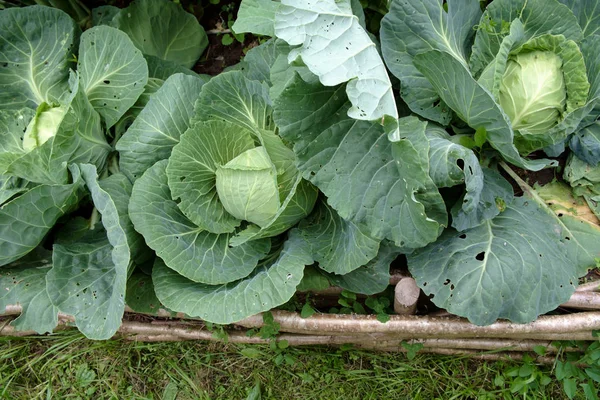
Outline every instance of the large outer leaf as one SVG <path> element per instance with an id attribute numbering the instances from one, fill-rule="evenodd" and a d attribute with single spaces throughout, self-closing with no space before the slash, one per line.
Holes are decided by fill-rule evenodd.
<path id="1" fill-rule="evenodd" d="M 567 6 L 579 20 L 579 24 L 583 30 L 583 36 L 586 37 L 593 35 L 600 35 L 600 1 L 596 0 L 558 0 Z"/>
<path id="2" fill-rule="evenodd" d="M 588 102 L 598 101 L 600 97 L 600 59 L 598 56 L 598 50 L 600 47 L 600 34 L 585 38 L 581 43 L 580 49 L 585 61 L 587 75 L 590 85 Z M 596 110 L 594 117 L 597 117 L 600 113 Z"/>
<path id="3" fill-rule="evenodd" d="M 43 102 L 57 103 L 60 97 L 68 90 L 69 66 L 69 59 L 76 50 L 78 35 L 78 29 L 75 23 L 66 13 L 54 8 L 35 6 L 23 8 L 11 8 L 0 12 L 0 103 L 3 108 L 18 109 L 24 107 L 35 108 Z"/>
<path id="4" fill-rule="evenodd" d="M 488 142 L 499 151 L 506 160 L 520 167 L 532 170 L 539 170 L 552 163 L 548 160 L 528 160 L 521 158 L 513 142 L 514 136 L 510 121 L 496 103 L 491 94 L 477 83 L 463 64 L 449 53 L 434 51 L 419 54 L 414 57 L 414 64 L 429 81 L 447 105 L 455 111 L 458 116 L 474 129 L 486 128 Z"/>
<path id="5" fill-rule="evenodd" d="M 443 10 L 440 0 L 410 0 L 406 1 L 396 0 L 391 3 L 390 11 L 383 19 L 381 25 L 381 39 L 383 56 L 389 69 L 402 82 L 401 95 L 413 112 L 445 125 L 449 123 L 452 117 L 451 110 L 441 102 L 439 96 L 428 81 L 414 66 L 412 60 L 416 54 L 433 49 L 447 52 L 466 65 L 469 51 L 470 41 L 474 33 L 473 27 L 480 18 L 481 12 L 478 2 L 469 0 L 457 0 L 448 2 L 448 11 Z"/>
<path id="6" fill-rule="evenodd" d="M 282 40 L 274 38 L 260 45 L 249 50 L 240 65 L 244 73 L 247 78 L 272 85 L 271 78 L 271 69 L 276 60 L 282 56 L 285 58 L 285 65 L 290 69 L 294 68 L 287 63 L 287 54 L 289 54 L 290 46 Z"/>
<path id="7" fill-rule="evenodd" d="M 353 13 L 350 1 L 323 0 L 316 2 L 309 0 L 283 0 L 276 13 L 275 30 L 276 36 L 293 46 L 302 45 L 289 51 L 288 61 L 292 62 L 300 57 L 312 72 L 319 77 L 322 84 L 326 86 L 335 86 L 348 81 L 346 91 L 352 106 L 347 111 L 351 118 L 362 120 L 381 120 L 386 115 L 397 119 L 398 115 L 390 81 L 386 69 L 374 43 Z"/>
<path id="8" fill-rule="evenodd" d="M 232 27 L 232 30 L 237 33 L 251 32 L 258 35 L 275 36 L 274 31 L 274 26 L 275 16 L 279 3 L 271 0 L 243 0 L 240 5 L 235 23 Z"/>
<path id="9" fill-rule="evenodd" d="M 432 209 L 426 209 L 418 198 L 432 196 L 437 208 L 444 208 L 441 198 L 422 163 L 427 157 L 428 148 L 420 155 L 408 139 L 394 144 L 388 140 L 383 128 L 377 124 L 349 119 L 346 112 L 349 105 L 343 93 L 344 87 L 325 88 L 317 84 L 307 84 L 297 76 L 275 103 L 274 117 L 280 129 L 280 135 L 289 142 L 294 143 L 294 151 L 298 159 L 298 168 L 305 178 L 317 186 L 328 198 L 328 202 L 342 217 L 367 226 L 372 236 L 378 239 L 388 238 L 400 246 L 419 247 L 434 240 L 438 235 L 441 225 L 427 215 Z M 398 147 L 401 160 L 396 161 L 392 152 L 393 147 Z M 423 145 L 428 146 L 423 133 Z"/>
<path id="10" fill-rule="evenodd" d="M 409 270 L 426 294 L 434 294 L 434 303 L 454 314 L 466 317 L 474 324 L 487 326 L 499 318 L 505 318 L 521 323 L 533 321 L 537 316 L 552 310 L 568 299 L 574 291 L 577 283 L 577 269 L 567 254 L 567 248 L 561 236 L 561 228 L 554 217 L 532 200 L 517 198 L 503 213 L 477 227 L 462 233 L 449 229 L 434 243 L 408 255 Z"/>
<path id="11" fill-rule="evenodd" d="M 380 246 L 379 252 L 375 258 L 365 265 L 358 268 L 344 275 L 337 275 L 329 273 L 324 273 L 332 285 L 338 286 L 355 293 L 371 295 L 383 292 L 390 285 L 390 265 L 400 254 L 402 250 L 387 241 L 383 241 Z"/>
<path id="12" fill-rule="evenodd" d="M 518 17 L 523 22 L 525 41 L 541 34 L 563 35 L 568 39 L 579 41 L 583 37 L 581 28 L 573 13 L 569 8 L 555 0 L 494 0 L 487 8 L 482 16 L 478 26 L 470 62 L 471 71 L 474 76 L 478 77 L 485 67 L 492 62 L 499 50 L 504 37 L 509 34 L 508 24 Z"/>
<path id="13" fill-rule="evenodd" d="M 123 312 L 125 279 L 116 279 L 112 257 L 112 247 L 101 230 L 95 237 L 85 236 L 85 242 L 79 242 L 62 245 L 56 243 L 53 247 L 53 267 L 47 276 L 48 293 L 53 304 L 60 310 L 75 316 L 78 329 L 90 339 L 109 339 L 120 326 Z"/>
<path id="14" fill-rule="evenodd" d="M 156 163 L 135 183 L 129 207 L 130 216 L 137 231 L 143 235 L 149 247 L 156 251 L 157 255 L 162 258 L 167 266 L 182 275 L 194 281 L 213 285 L 227 283 L 248 276 L 255 268 L 257 264 L 269 251 L 270 243 L 269 239 L 251 242 L 231 249 L 228 243 L 231 234 L 214 234 L 206 231 L 189 221 L 171 198 L 166 175 L 167 159 Z"/>
<path id="15" fill-rule="evenodd" d="M 88 165 L 80 165 L 82 176 L 91 193 L 93 202 L 102 217 L 102 222 L 105 232 L 101 230 L 92 238 L 85 236 L 71 243 L 54 244 L 53 267 L 47 276 L 48 292 L 53 303 L 63 312 L 74 316 L 79 330 L 91 339 L 107 339 L 113 336 L 120 326 L 124 310 L 124 301 L 128 271 L 134 245 L 141 246 L 139 239 L 128 216 L 128 202 L 132 187 L 128 179 L 122 174 L 113 175 L 99 182 L 95 166 Z"/>
<path id="16" fill-rule="evenodd" d="M 172 198 L 179 201 L 178 205 L 183 214 L 196 225 L 213 233 L 224 233 L 233 232 L 241 222 L 226 211 L 218 197 L 216 189 L 216 172 L 218 167 L 225 164 L 243 152 L 255 147 L 254 140 L 249 132 L 231 123 L 220 121 L 199 122 L 182 134 L 180 143 L 174 147 L 166 171 Z"/>
<path id="17" fill-rule="evenodd" d="M 244 279 L 224 285 L 214 286 L 205 285 L 193 282 L 178 274 L 164 265 L 161 261 L 157 260 L 153 270 L 153 280 L 158 299 L 171 310 L 182 312 L 193 317 L 199 317 L 206 321 L 221 324 L 227 324 L 236 322 L 244 318 L 273 308 L 286 302 L 294 295 L 297 286 L 302 279 L 304 267 L 313 262 L 304 240 L 292 230 L 280 253 L 273 261 L 259 267 L 249 276 Z"/>
<path id="18" fill-rule="evenodd" d="M 578 276 L 583 276 L 587 274 L 589 270 L 595 267 L 598 259 L 600 258 L 600 223 L 581 198 L 574 198 L 569 187 L 567 185 L 557 182 L 553 182 L 541 187 L 536 187 L 536 192 L 546 203 L 550 209 L 556 213 L 563 229 L 563 234 L 569 250 L 569 257 L 576 266 Z"/>
<path id="19" fill-rule="evenodd" d="M 167 79 L 162 86 L 151 99 L 115 147 L 120 153 L 120 168 L 132 181 L 141 176 L 143 172 L 157 161 L 168 158 L 172 149 L 179 141 L 180 136 L 190 127 L 190 119 L 192 115 L 195 101 L 201 88 L 205 81 L 200 78 L 179 74 L 175 74 Z"/>
<path id="20" fill-rule="evenodd" d="M 20 258 L 31 251 L 38 245 L 60 217 L 74 209 L 83 194 L 81 190 L 82 184 L 79 179 L 75 183 L 66 185 L 40 185 L 4 204 L 0 209 L 0 267 Z"/>
<path id="21" fill-rule="evenodd" d="M 370 237 L 367 229 L 350 221 L 343 220 L 325 201 L 321 200 L 311 215 L 300 223 L 298 229 L 301 235 L 306 241 L 314 260 L 319 263 L 319 267 L 325 271 L 341 275 L 346 274 L 368 263 L 377 255 L 380 241 Z"/>
<path id="22" fill-rule="evenodd" d="M 136 101 L 143 91 L 148 79 L 148 67 L 141 53 L 135 47 L 126 34 L 114 28 L 104 26 L 91 28 L 82 34 L 78 61 L 78 70 L 83 88 L 90 102 L 103 118 L 107 128 L 111 128 Z"/>
<path id="23" fill-rule="evenodd" d="M 40 334 L 51 332 L 58 325 L 58 309 L 52 305 L 47 293 L 45 276 L 50 268 L 50 259 L 33 261 L 28 260 L 27 264 L 22 264 L 0 269 L 0 311 L 4 312 L 7 305 L 19 305 L 23 308 L 21 315 L 10 323 L 17 330 L 22 331 L 33 330 Z"/>
<path id="24" fill-rule="evenodd" d="M 194 16 L 188 13 L 179 5 L 167 0 L 136 0 L 114 17 L 112 22 L 114 26 L 127 33 L 137 48 L 145 54 L 156 56 L 165 60 L 174 61 L 190 69 L 194 65 L 208 44 L 207 35 Z"/>
<path id="25" fill-rule="evenodd" d="M 272 113 L 268 85 L 246 78 L 241 71 L 232 71 L 223 73 L 212 79 L 203 87 L 200 95 L 195 104 L 195 112 L 193 122 L 201 121 L 222 120 L 235 124 L 259 135 L 261 130 L 270 130 L 274 129 L 271 118 Z"/>

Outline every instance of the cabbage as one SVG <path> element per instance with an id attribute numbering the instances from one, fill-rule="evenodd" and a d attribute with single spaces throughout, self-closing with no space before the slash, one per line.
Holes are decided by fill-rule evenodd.
<path id="1" fill-rule="evenodd" d="M 533 133 L 542 133 L 557 124 L 565 110 L 567 93 L 562 70 L 562 61 L 560 57 L 550 51 L 535 51 L 531 52 L 518 54 L 508 61 L 506 71 L 502 79 L 499 94 L 499 101 L 502 108 L 511 120 L 514 129 L 523 130 Z"/>

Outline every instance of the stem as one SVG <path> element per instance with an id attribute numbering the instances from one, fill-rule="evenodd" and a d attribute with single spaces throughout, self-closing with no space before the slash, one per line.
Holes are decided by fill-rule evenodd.
<path id="1" fill-rule="evenodd" d="M 537 194 L 530 185 L 529 185 L 522 179 L 502 160 L 499 164 L 515 181 L 523 191 L 543 204 L 545 203 Z"/>
<path id="2" fill-rule="evenodd" d="M 94 207 L 91 215 L 89 225 L 90 223 L 90 230 L 93 230 L 95 226 L 95 225 L 99 220 L 99 213 L 96 207 Z"/>
<path id="3" fill-rule="evenodd" d="M 111 175 L 118 174 L 120 171 L 119 165 L 117 160 L 117 156 L 118 155 L 114 154 L 110 157 L 110 160 L 108 164 L 108 171 L 109 171 Z"/>

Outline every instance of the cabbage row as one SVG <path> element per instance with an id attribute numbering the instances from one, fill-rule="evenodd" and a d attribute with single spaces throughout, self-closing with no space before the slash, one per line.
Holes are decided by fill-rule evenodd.
<path id="1" fill-rule="evenodd" d="M 409 271 L 436 305 L 482 326 L 500 318 L 526 323 L 564 303 L 600 257 L 600 28 L 600 1 L 556 0 L 495 0 L 485 7 L 473 0 L 393 0 L 375 35 L 366 29 L 367 18 L 357 0 L 243 0 L 233 30 L 266 37 L 241 62 L 213 78 L 191 71 L 209 43 L 206 34 L 194 16 L 169 0 L 135 0 L 126 9 L 105 6 L 92 10 L 91 27 L 83 31 L 69 15 L 59 9 L 37 6 L 0 10 L 0 309 L 18 303 L 24 312 L 11 323 L 16 329 L 50 333 L 57 324 L 59 311 L 74 316 L 78 328 L 91 339 L 109 339 L 119 327 L 126 305 L 137 311 L 152 313 L 160 307 L 213 323 L 228 324 L 287 303 L 299 287 L 310 288 L 310 278 L 369 296 L 386 290 L 392 261 L 405 256 Z M 561 180 L 533 188 L 522 176 L 550 167 Z"/>

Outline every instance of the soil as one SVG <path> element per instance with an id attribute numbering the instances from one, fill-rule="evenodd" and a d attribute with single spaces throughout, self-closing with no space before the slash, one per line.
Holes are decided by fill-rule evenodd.
<path id="1" fill-rule="evenodd" d="M 200 16 L 198 11 L 195 13 L 200 23 L 208 33 L 209 45 L 205 52 L 193 69 L 196 72 L 201 74 L 216 75 L 220 73 L 226 68 L 236 64 L 242 60 L 245 54 L 249 49 L 258 45 L 258 40 L 253 35 L 245 34 L 243 43 L 236 40 L 227 46 L 222 43 L 223 35 L 229 32 L 228 21 L 236 19 L 240 1 L 237 1 L 224 1 L 216 5 L 210 4 L 203 7 Z M 221 34 L 219 31 L 225 31 Z"/>

